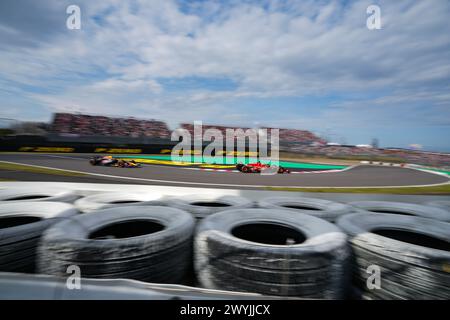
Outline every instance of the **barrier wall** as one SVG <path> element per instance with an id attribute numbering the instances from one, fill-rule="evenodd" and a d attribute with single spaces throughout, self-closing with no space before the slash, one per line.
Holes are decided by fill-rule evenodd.
<path id="1" fill-rule="evenodd" d="M 37 143 L 33 142 L 14 142 L 4 143 L 3 140 L 0 144 L 0 151 L 5 152 L 30 152 L 53 153 L 107 153 L 140 154 L 161 154 L 170 153 L 172 149 L 173 145 L 118 145 L 96 144 L 90 144 L 54 142 L 50 142 L 46 141 Z"/>
<path id="2" fill-rule="evenodd" d="M 70 141 L 57 141 L 49 140 L 44 137 L 30 136 L 32 137 L 23 137 L 0 139 L 0 152 L 25 152 L 48 153 L 88 153 L 111 154 L 158 154 L 167 155 L 171 154 L 173 148 L 178 142 L 167 141 L 163 143 L 141 144 L 128 144 L 106 143 L 85 143 Z M 258 156 L 258 152 L 250 152 L 246 150 L 244 153 L 236 151 L 228 152 L 224 149 L 220 154 L 231 156 L 235 155 L 246 156 Z M 198 150 L 189 152 L 194 155 L 199 154 Z M 202 148 L 204 149 L 207 145 L 206 143 Z"/>

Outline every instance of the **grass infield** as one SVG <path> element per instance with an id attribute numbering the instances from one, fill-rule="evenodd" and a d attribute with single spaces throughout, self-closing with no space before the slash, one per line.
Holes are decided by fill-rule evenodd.
<path id="1" fill-rule="evenodd" d="M 66 176 L 85 176 L 85 174 L 79 173 L 71 172 L 61 169 L 62 170 L 56 169 L 51 169 L 35 167 L 18 164 L 13 164 L 2 162 L 0 160 L 0 170 L 17 171 L 34 173 L 43 174 L 55 175 Z"/>

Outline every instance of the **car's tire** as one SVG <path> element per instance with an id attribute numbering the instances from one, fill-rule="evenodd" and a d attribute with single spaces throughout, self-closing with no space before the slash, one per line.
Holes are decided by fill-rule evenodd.
<path id="1" fill-rule="evenodd" d="M 415 216 L 395 215 L 391 214 L 353 213 L 340 218 L 337 223 L 340 228 L 349 234 L 355 260 L 354 282 L 363 293 L 364 299 L 450 299 L 450 223 Z M 374 280 L 369 278 L 374 271 L 368 272 L 369 266 L 378 266 L 380 270 L 380 289 L 369 289 L 366 282 Z"/>
<path id="2" fill-rule="evenodd" d="M 31 201 L 64 202 L 71 203 L 81 197 L 73 191 L 68 189 L 59 188 L 39 187 L 32 188 L 28 187 L 26 188 L 13 188 L 0 190 L 0 203 L 6 202 L 19 201 L 23 202 L 27 201 Z"/>
<path id="3" fill-rule="evenodd" d="M 79 212 L 71 205 L 66 203 L 48 202 L 41 201 L 39 202 L 22 202 L 0 203 L 0 271 L 19 272 L 35 272 L 36 249 L 40 238 L 42 234 L 48 227 L 62 219 L 73 216 Z"/>
<path id="4" fill-rule="evenodd" d="M 356 202 L 350 202 L 349 205 L 362 210 L 378 213 L 383 213 L 403 215 L 416 216 L 438 220 L 450 222 L 450 212 L 444 209 L 430 206 L 410 203 L 397 202 L 383 201 L 360 201 Z"/>
<path id="5" fill-rule="evenodd" d="M 72 219 L 58 223 L 44 233 L 39 249 L 38 267 L 41 273 L 64 276 L 69 265 L 76 265 L 80 267 L 81 275 L 92 278 L 125 278 L 153 282 L 178 283 L 182 281 L 191 264 L 192 240 L 194 225 L 194 218 L 188 213 L 179 209 L 160 206 L 129 206 L 123 207 L 102 209 L 85 215 L 80 215 Z M 117 236 L 113 239 L 103 237 L 107 235 Z"/>
<path id="6" fill-rule="evenodd" d="M 167 205 L 173 207 L 181 209 L 191 213 L 196 219 L 201 219 L 214 213 L 226 210 L 244 208 L 249 208 L 255 206 L 252 201 L 242 197 L 236 196 L 219 196 L 221 197 L 202 195 L 189 195 L 189 196 L 169 198 L 165 201 Z"/>
<path id="7" fill-rule="evenodd" d="M 90 195 L 80 199 L 75 202 L 75 206 L 82 212 L 88 212 L 99 209 L 103 208 L 114 207 L 126 206 L 143 205 L 164 205 L 164 201 L 161 201 L 162 195 L 153 193 L 146 193 L 124 192 L 107 192 Z"/>
<path id="8" fill-rule="evenodd" d="M 344 297 L 347 288 L 349 252 L 346 235 L 335 226 L 327 221 L 308 215 L 286 210 L 253 208 L 222 211 L 208 217 L 201 221 L 197 228 L 194 244 L 194 267 L 201 286 L 206 288 L 250 292 L 273 295 L 283 295 L 331 299 Z M 290 237 L 295 243 L 285 245 Z"/>
<path id="9" fill-rule="evenodd" d="M 258 202 L 258 207 L 267 208 L 284 209 L 307 214 L 333 222 L 338 218 L 343 215 L 353 212 L 353 210 L 351 206 L 344 204 L 327 200 L 313 198 L 297 197 L 269 197 Z"/>
<path id="10" fill-rule="evenodd" d="M 278 173 L 281 174 L 290 173 L 290 170 L 289 170 L 285 168 L 280 166 L 278 169 Z"/>

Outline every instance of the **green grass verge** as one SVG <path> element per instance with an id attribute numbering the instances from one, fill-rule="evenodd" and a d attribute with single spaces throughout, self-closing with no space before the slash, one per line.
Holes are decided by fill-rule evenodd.
<path id="1" fill-rule="evenodd" d="M 370 188 L 357 188 L 359 187 L 351 188 L 306 188 L 284 187 L 267 187 L 266 190 L 277 191 L 307 192 L 330 193 L 353 193 L 376 194 L 389 194 L 430 195 L 450 195 L 450 184 L 443 185 L 424 187 L 410 187 L 382 188 L 384 187 L 376 188 L 378 187 Z"/>
<path id="2" fill-rule="evenodd" d="M 64 176 L 85 176 L 85 174 L 80 173 L 70 172 L 63 170 L 51 169 L 35 167 L 18 164 L 13 164 L 2 162 L 0 160 L 0 170 L 17 171 L 34 173 L 41 174 L 57 175 Z"/>

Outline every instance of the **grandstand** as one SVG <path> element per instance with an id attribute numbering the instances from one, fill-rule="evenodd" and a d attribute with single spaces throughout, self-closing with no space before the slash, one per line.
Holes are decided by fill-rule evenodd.
<path id="1" fill-rule="evenodd" d="M 286 143 L 295 143 L 309 145 L 325 145 L 326 141 L 309 131 L 304 130 L 292 129 L 279 129 L 279 139 L 281 144 Z M 270 133 L 271 129 L 277 129 L 275 128 L 264 127 L 261 129 L 267 129 L 268 133 Z"/>
<path id="2" fill-rule="evenodd" d="M 297 143 L 310 145 L 311 144 L 315 144 L 322 145 L 327 144 L 325 140 L 315 135 L 310 131 L 293 129 L 283 129 L 275 128 L 263 127 L 259 129 L 266 129 L 268 134 L 267 138 L 270 139 L 270 133 L 272 129 L 279 129 L 279 140 L 281 144 Z M 202 127 L 203 132 L 209 129 L 216 129 L 220 131 L 225 138 L 226 136 L 226 129 L 232 129 L 234 130 L 241 129 L 245 131 L 251 128 L 245 127 L 235 127 L 212 125 L 207 125 L 203 124 Z M 189 123 L 181 123 L 180 127 L 189 131 L 192 136 L 194 136 L 194 125 Z"/>
<path id="3" fill-rule="evenodd" d="M 231 129 L 236 130 L 241 129 L 244 131 L 251 128 L 240 127 L 236 127 L 213 125 L 208 125 L 202 124 L 202 128 L 203 134 L 206 130 L 211 129 L 215 129 L 220 131 L 225 139 L 226 137 L 226 129 Z M 196 136 L 194 136 L 194 125 L 190 123 L 181 123 L 180 126 L 181 129 L 185 129 L 186 130 L 190 133 L 192 137 L 199 138 Z"/>
<path id="4" fill-rule="evenodd" d="M 153 120 L 140 120 L 133 118 L 116 118 L 101 116 L 95 116 L 82 114 L 56 113 L 51 124 L 51 133 L 60 135 L 93 136 L 126 137 L 136 138 L 141 137 L 170 138 L 171 134 L 165 122 Z"/>
<path id="5" fill-rule="evenodd" d="M 30 140 L 32 135 L 44 137 L 51 142 L 104 143 L 126 145 L 134 144 L 147 145 L 165 144 L 171 146 L 171 132 L 165 122 L 154 120 L 144 120 L 132 118 L 119 118 L 81 114 L 61 113 L 56 113 L 50 125 L 17 122 L 13 129 L 4 133 L 5 139 L 13 130 L 15 135 L 21 135 Z M 279 133 L 280 151 L 307 155 L 322 156 L 332 158 L 367 159 L 396 159 L 403 162 L 445 167 L 450 167 L 450 155 L 446 153 L 437 153 L 405 149 L 386 149 L 366 146 L 340 145 L 327 144 L 325 140 L 306 130 L 280 128 Z M 249 127 L 235 127 L 205 124 L 201 126 L 203 132 L 208 129 L 218 129 L 226 139 L 226 129 L 241 129 L 245 131 Z M 194 123 L 181 123 L 179 127 L 188 130 L 194 138 Z M 270 140 L 270 129 L 276 129 L 269 127 L 262 127 L 259 129 L 266 129 Z"/>
<path id="6" fill-rule="evenodd" d="M 388 159 L 389 162 L 395 159 L 402 162 L 443 167 L 446 168 L 450 167 L 450 155 L 446 153 L 440 153 L 402 149 L 395 149 L 371 148 L 348 145 L 309 145 L 292 143 L 288 145 L 281 145 L 280 148 L 281 151 L 296 153 L 304 155 L 322 156 L 330 158 L 367 159 L 375 159 L 379 160 Z"/>
<path id="7" fill-rule="evenodd" d="M 169 128 L 165 122 L 153 120 L 141 120 L 133 118 L 115 118 L 103 116 L 98 116 L 82 114 L 60 113 L 55 113 L 52 122 L 50 132 L 61 136 L 73 136 L 77 137 L 98 136 L 139 138 L 141 137 L 164 138 L 169 139 L 171 135 Z M 317 144 L 322 145 L 327 142 L 309 131 L 293 129 L 279 129 L 279 139 L 281 143 Z M 234 127 L 204 124 L 202 126 L 203 132 L 209 129 L 218 129 L 226 138 L 226 129 L 239 129 L 246 130 L 251 128 L 246 127 Z M 190 123 L 181 123 L 180 128 L 188 130 L 193 137 L 194 135 L 194 124 Z M 264 127 L 268 132 L 270 138 L 270 130 L 275 128 Z"/>

